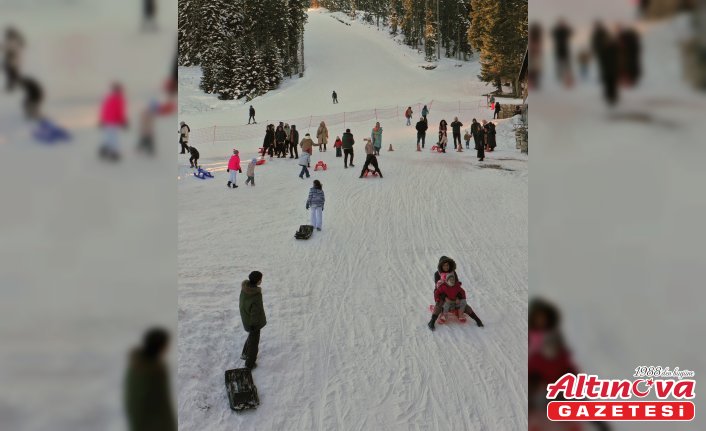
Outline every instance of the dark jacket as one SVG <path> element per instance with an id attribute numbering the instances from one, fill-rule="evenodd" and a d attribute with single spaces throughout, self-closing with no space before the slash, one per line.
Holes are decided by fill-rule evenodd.
<path id="1" fill-rule="evenodd" d="M 191 146 L 189 147 L 189 151 L 190 153 L 192 158 L 197 159 L 198 159 L 200 155 L 198 150 L 195 147 Z"/>
<path id="2" fill-rule="evenodd" d="M 284 128 L 278 128 L 276 132 L 275 133 L 275 137 L 276 141 L 280 143 L 285 141 L 287 137 L 286 134 L 286 132 L 282 129 Z"/>
<path id="3" fill-rule="evenodd" d="M 241 291 L 239 301 L 239 305 L 240 313 L 243 325 L 246 331 L 262 329 L 266 324 L 266 319 L 262 297 L 261 287 L 251 287 L 249 280 L 244 280 L 241 285 Z"/>
<path id="4" fill-rule="evenodd" d="M 496 147 L 496 141 L 495 137 L 496 133 L 495 126 L 493 123 L 490 122 L 485 125 L 486 142 L 488 147 L 492 148 L 491 149 Z"/>
<path id="5" fill-rule="evenodd" d="M 500 112 L 501 108 L 501 106 L 500 102 L 496 102 L 495 105 L 494 112 Z"/>
<path id="6" fill-rule="evenodd" d="M 274 141 L 274 131 L 270 128 L 268 128 L 263 142 L 263 147 L 267 148 L 267 147 L 271 146 Z"/>
<path id="7" fill-rule="evenodd" d="M 474 137 L 479 134 L 480 134 L 481 130 L 482 127 L 480 123 L 476 122 L 473 122 L 471 126 L 471 132 L 474 136 Z"/>
<path id="8" fill-rule="evenodd" d="M 249 115 L 251 116 L 255 116 L 255 109 L 252 107 L 250 107 L 249 110 Z"/>
<path id="9" fill-rule="evenodd" d="M 161 361 L 144 358 L 138 350 L 130 353 L 129 363 L 124 382 L 124 401 L 129 431 L 177 431 L 176 416 L 172 405 L 169 384 L 169 376 L 166 366 Z"/>
<path id="10" fill-rule="evenodd" d="M 425 134 L 428 128 L 428 125 L 426 121 L 420 120 L 421 121 L 417 122 L 415 127 L 419 135 Z"/>
<path id="11" fill-rule="evenodd" d="M 457 275 L 455 271 L 456 269 L 456 264 L 454 260 L 446 256 L 442 256 L 439 261 L 437 266 L 437 270 L 434 275 L 434 279 L 435 287 L 437 282 L 441 279 L 440 273 L 442 272 L 442 266 L 445 262 L 449 262 L 449 272 L 452 272 L 456 278 L 457 282 L 459 280 Z"/>
<path id="12" fill-rule="evenodd" d="M 290 143 L 296 145 L 299 141 L 299 134 L 297 130 L 295 129 L 291 129 L 290 132 Z"/>
<path id="13" fill-rule="evenodd" d="M 454 135 L 460 135 L 461 131 L 461 128 L 463 125 L 464 124 L 459 121 L 455 121 L 451 123 L 451 127 Z"/>
<path id="14" fill-rule="evenodd" d="M 354 144 L 354 139 L 352 133 L 348 132 L 344 132 L 342 136 L 342 148 L 345 149 L 352 149 Z"/>

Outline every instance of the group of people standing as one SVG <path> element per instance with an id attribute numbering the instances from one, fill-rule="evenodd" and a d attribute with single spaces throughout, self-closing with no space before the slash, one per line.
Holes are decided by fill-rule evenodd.
<path id="1" fill-rule="evenodd" d="M 496 146 L 496 134 L 495 123 L 483 120 L 481 125 L 474 117 L 470 130 L 467 130 L 463 137 L 468 150 L 470 146 L 470 138 L 474 139 L 475 147 L 479 161 L 483 161 L 485 151 L 493 152 Z M 423 115 L 417 123 L 415 127 L 417 131 L 417 151 L 421 151 L 425 146 L 426 133 L 428 129 L 428 122 L 426 116 Z M 456 116 L 450 125 L 452 132 L 454 150 L 460 152 L 464 151 L 461 139 L 461 129 L 463 125 Z M 448 136 L 447 136 L 449 125 L 444 118 L 439 122 L 439 128 L 438 135 L 439 139 L 436 145 L 440 148 L 442 153 L 446 153 L 446 149 L 448 144 Z M 423 112 L 429 114 L 425 105 Z M 411 112 L 411 106 L 407 111 Z M 407 117 L 409 123 L 410 117 Z"/>

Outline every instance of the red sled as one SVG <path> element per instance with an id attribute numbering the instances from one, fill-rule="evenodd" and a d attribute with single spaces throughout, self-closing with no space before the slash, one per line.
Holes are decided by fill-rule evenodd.
<path id="1" fill-rule="evenodd" d="M 435 151 L 439 153 L 440 153 L 444 150 L 440 147 L 435 145 L 431 147 L 431 151 L 433 152 Z"/>
<path id="2" fill-rule="evenodd" d="M 454 319 L 449 319 L 451 320 L 455 320 L 459 322 L 460 323 L 464 323 L 468 320 L 464 312 L 459 317 L 459 310 L 457 309 L 451 309 L 448 314 L 449 316 L 453 316 Z M 442 320 L 442 315 L 440 315 L 438 321 L 437 319 L 437 323 L 442 324 L 444 324 L 448 322 L 447 320 Z M 429 309 L 430 313 L 433 313 L 435 306 L 434 304 L 430 304 Z"/>
<path id="3" fill-rule="evenodd" d="M 256 165 L 262 165 L 266 163 L 266 159 L 262 158 L 262 159 L 257 160 Z"/>
<path id="4" fill-rule="evenodd" d="M 375 177 L 379 176 L 378 172 L 377 171 L 373 171 L 369 169 L 367 169 L 363 175 L 365 177 L 367 177 L 369 173 L 370 174 Z"/>
<path id="5" fill-rule="evenodd" d="M 325 172 L 327 169 L 327 164 L 322 161 L 318 161 L 315 166 L 314 171 L 316 171 L 320 168 L 324 170 Z"/>

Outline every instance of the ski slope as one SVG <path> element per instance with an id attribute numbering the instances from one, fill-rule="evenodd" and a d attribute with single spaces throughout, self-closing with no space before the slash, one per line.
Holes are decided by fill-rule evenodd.
<path id="1" fill-rule="evenodd" d="M 256 187 L 245 187 L 245 176 L 238 176 L 239 189 L 226 189 L 226 162 L 233 146 L 240 149 L 244 164 L 255 154 L 263 138 L 231 143 L 198 143 L 202 166 L 216 173 L 213 180 L 194 179 L 183 155 L 178 162 L 179 295 L 178 398 L 180 430 L 380 430 L 519 430 L 527 428 L 526 373 L 527 249 L 527 158 L 516 151 L 510 119 L 498 124 L 498 151 L 488 154 L 482 168 L 473 150 L 440 154 L 430 152 L 441 116 L 452 122 L 454 114 L 431 111 L 427 145 L 423 153 L 415 152 L 415 128 L 404 126 L 404 119 L 383 121 L 383 151 L 378 161 L 385 178 L 357 179 L 364 161 L 363 140 L 375 123 L 348 124 L 356 137 L 355 168 L 344 169 L 331 146 L 326 153 L 313 152 L 311 179 L 298 179 L 299 167 L 293 159 L 272 159 L 255 170 Z M 253 101 L 260 124 L 298 117 L 429 99 L 452 100 L 478 98 L 490 89 L 476 80 L 477 64 L 443 61 L 434 72 L 419 68 L 422 57 L 358 22 L 346 27 L 322 11 L 310 11 L 305 36 L 306 74 Z M 239 356 L 246 337 L 238 311 L 240 284 L 253 269 L 264 272 L 263 294 L 268 323 L 261 333 L 259 364 L 253 372 L 261 400 L 259 409 L 240 415 L 230 411 L 224 385 L 224 370 L 244 366 Z M 474 323 L 439 325 L 433 334 L 427 327 L 436 264 L 443 254 L 455 259 L 470 302 L 487 326 L 478 329 Z M 180 69 L 180 119 L 196 127 L 245 124 L 248 105 L 199 93 L 196 69 Z M 323 229 L 306 242 L 292 238 L 299 225 L 309 222 L 304 202 L 313 179 L 321 179 L 327 199 Z M 490 119 L 487 107 L 460 117 L 466 129 L 472 117 Z M 328 171 L 312 171 L 317 160 L 328 163 Z M 330 92 L 337 90 L 341 104 L 331 105 Z M 344 131 L 339 127 L 330 129 L 332 138 Z"/>

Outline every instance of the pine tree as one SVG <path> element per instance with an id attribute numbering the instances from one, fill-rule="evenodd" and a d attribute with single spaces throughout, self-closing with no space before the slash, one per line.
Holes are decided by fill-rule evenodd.
<path id="1" fill-rule="evenodd" d="M 434 61 L 436 57 L 436 50 L 438 42 L 438 34 L 437 30 L 434 25 L 433 13 L 428 3 L 425 14 L 424 41 L 425 51 L 425 57 L 426 61 Z"/>

